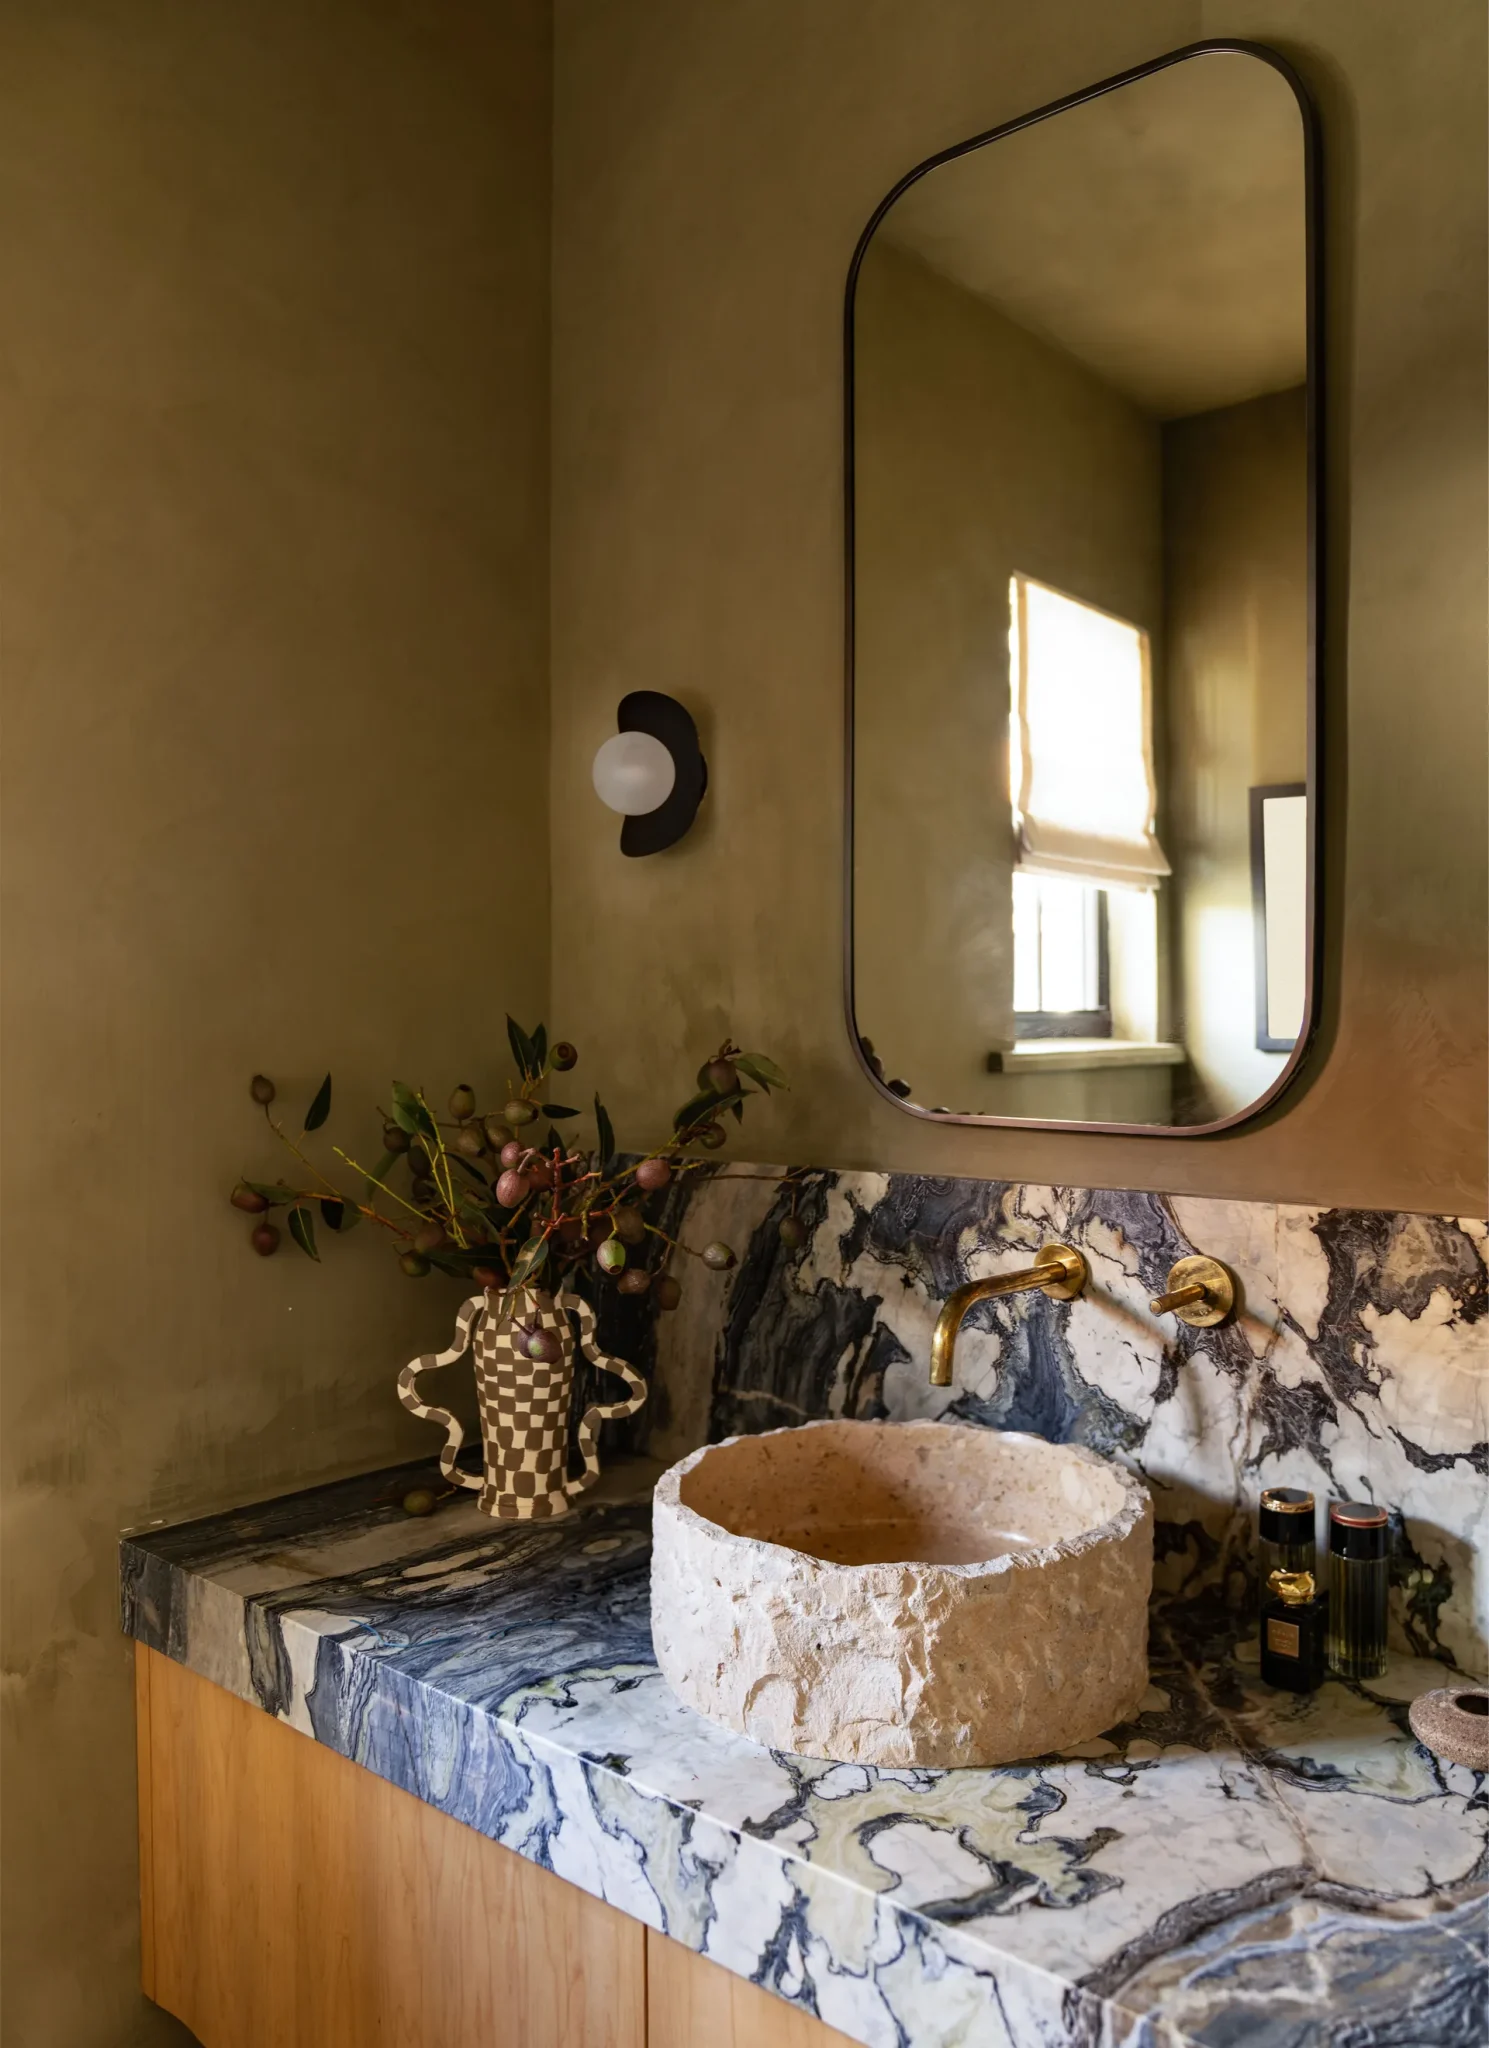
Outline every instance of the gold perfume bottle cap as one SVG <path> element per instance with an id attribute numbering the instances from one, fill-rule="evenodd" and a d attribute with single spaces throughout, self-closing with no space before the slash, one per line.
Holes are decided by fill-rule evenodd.
<path id="1" fill-rule="evenodd" d="M 1292 1606 L 1306 1603 L 1315 1597 L 1315 1582 L 1311 1572 L 1290 1573 L 1279 1569 L 1270 1573 L 1268 1583 L 1286 1605 Z"/>

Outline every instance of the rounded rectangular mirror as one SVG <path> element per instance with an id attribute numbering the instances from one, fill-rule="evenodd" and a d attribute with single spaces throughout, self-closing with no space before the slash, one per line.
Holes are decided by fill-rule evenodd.
<path id="1" fill-rule="evenodd" d="M 1307 96 L 1282 60 L 1254 46 L 1212 43 L 1185 50 L 955 148 L 909 174 L 877 211 L 853 259 L 848 306 L 850 697 L 849 1010 L 863 1064 L 911 1110 L 962 1119 L 1198 1133 L 1228 1127 L 1270 1102 L 1298 1068 L 1314 1018 L 1317 946 L 1315 721 L 1319 462 L 1317 144 Z"/>

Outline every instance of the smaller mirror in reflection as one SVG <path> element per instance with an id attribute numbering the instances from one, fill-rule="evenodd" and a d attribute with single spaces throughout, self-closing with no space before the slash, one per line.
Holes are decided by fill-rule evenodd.
<path id="1" fill-rule="evenodd" d="M 878 1073 L 914 1104 L 954 1115 L 1192 1129 L 1235 1121 L 1277 1088 L 1307 1027 L 1313 461 L 1308 321 L 1309 207 L 1302 101 L 1288 75 L 1252 52 L 1214 49 L 1183 58 L 958 154 L 908 184 L 859 253 L 851 320 L 854 668 L 854 1024 Z"/>

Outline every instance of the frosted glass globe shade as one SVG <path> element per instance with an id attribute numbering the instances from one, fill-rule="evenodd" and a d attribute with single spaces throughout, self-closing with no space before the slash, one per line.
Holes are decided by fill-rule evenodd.
<path id="1" fill-rule="evenodd" d="M 677 776 L 673 756 L 667 747 L 650 733 L 635 730 L 618 733 L 600 747 L 594 759 L 592 774 L 595 791 L 609 808 L 625 815 L 642 815 L 657 809 L 671 793 Z"/>

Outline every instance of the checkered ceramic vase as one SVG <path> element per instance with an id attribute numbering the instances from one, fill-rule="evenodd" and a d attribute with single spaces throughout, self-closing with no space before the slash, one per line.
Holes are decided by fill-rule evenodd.
<path id="1" fill-rule="evenodd" d="M 554 1297 L 523 1288 L 504 1296 L 494 1293 L 465 1301 L 458 1313 L 452 1348 L 413 1359 L 399 1375 L 399 1399 L 413 1413 L 447 1427 L 440 1468 L 450 1483 L 478 1491 L 481 1510 L 500 1519 L 545 1519 L 567 1514 L 572 1498 L 599 1477 L 598 1423 L 634 1413 L 646 1399 L 647 1385 L 629 1364 L 594 1348 L 595 1319 L 590 1305 L 575 1295 Z M 423 1403 L 414 1385 L 421 1373 L 460 1361 L 469 1352 L 477 1386 L 484 1451 L 484 1473 L 479 1479 L 456 1466 L 464 1434 L 461 1423 L 447 1410 Z M 627 1399 L 588 1407 L 579 1422 L 578 1439 L 584 1471 L 570 1479 L 567 1469 L 576 1321 L 579 1342 L 595 1365 L 625 1382 Z M 533 1361 L 519 1348 L 518 1338 L 535 1330 L 550 1331 L 563 1348 L 555 1362 Z"/>

